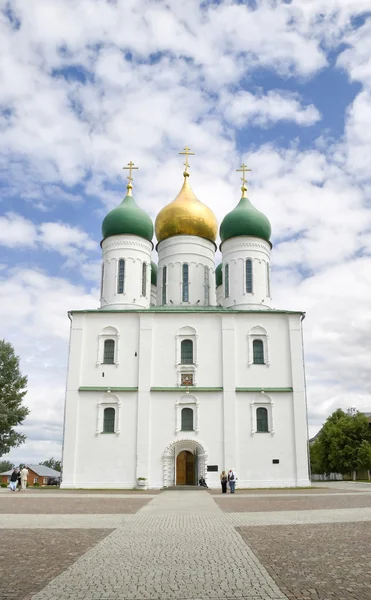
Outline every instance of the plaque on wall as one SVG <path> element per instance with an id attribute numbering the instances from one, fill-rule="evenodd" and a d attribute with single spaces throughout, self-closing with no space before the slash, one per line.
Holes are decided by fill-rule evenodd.
<path id="1" fill-rule="evenodd" d="M 210 472 L 217 472 L 218 470 L 218 466 L 216 465 L 208 465 L 207 467 L 207 471 Z"/>
<path id="2" fill-rule="evenodd" d="M 182 373 L 181 376 L 181 385 L 184 386 L 193 386 L 193 374 Z"/>
<path id="3" fill-rule="evenodd" d="M 273 459 L 272 462 L 274 464 L 279 464 L 280 460 L 279 462 L 279 459 Z"/>

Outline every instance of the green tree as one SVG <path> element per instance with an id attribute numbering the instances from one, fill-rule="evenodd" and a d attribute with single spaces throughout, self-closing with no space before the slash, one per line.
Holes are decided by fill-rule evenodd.
<path id="1" fill-rule="evenodd" d="M 318 444 L 310 456 L 314 458 L 314 468 L 317 469 L 319 464 L 323 473 L 328 473 L 335 472 L 344 474 L 353 472 L 353 478 L 356 478 L 356 472 L 361 466 L 361 461 L 363 461 L 362 466 L 367 463 L 366 456 L 366 446 L 361 449 L 364 441 L 369 444 L 371 440 L 371 433 L 367 419 L 363 414 L 358 412 L 354 415 L 350 415 L 339 409 L 338 409 L 327 419 L 314 445 Z"/>
<path id="2" fill-rule="evenodd" d="M 326 472 L 324 466 L 322 455 L 322 450 L 320 442 L 319 443 L 318 438 L 310 447 L 310 453 L 311 473 L 316 474 L 322 474 Z"/>
<path id="3" fill-rule="evenodd" d="M 52 457 L 52 458 L 38 464 L 40 464 L 56 470 L 59 471 L 61 471 L 61 461 L 59 460 L 57 460 Z"/>
<path id="4" fill-rule="evenodd" d="M 14 464 L 12 462 L 5 460 L 1 461 L 0 462 L 0 473 L 2 473 L 10 470 L 14 468 Z"/>
<path id="5" fill-rule="evenodd" d="M 26 438 L 23 434 L 16 432 L 14 428 L 22 423 L 29 413 L 29 409 L 21 404 L 26 393 L 27 377 L 21 375 L 19 367 L 19 359 L 15 354 L 12 345 L 4 340 L 0 340 L 0 457 L 8 453 L 11 448 L 18 446 L 24 442 Z"/>
<path id="6" fill-rule="evenodd" d="M 367 440 L 363 440 L 359 448 L 358 453 L 358 468 L 367 470 L 368 474 L 368 479 L 371 479 L 370 475 L 371 465 L 371 444 Z"/>

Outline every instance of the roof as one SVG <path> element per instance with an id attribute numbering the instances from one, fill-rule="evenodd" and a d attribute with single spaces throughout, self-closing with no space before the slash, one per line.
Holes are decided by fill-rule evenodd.
<path id="1" fill-rule="evenodd" d="M 61 473 L 58 471 L 54 469 L 48 467 L 44 465 L 34 465 L 30 464 L 26 467 L 36 473 L 38 475 L 44 477 L 60 477 Z M 2 476 L 7 476 L 12 474 L 13 470 L 12 468 L 11 470 L 1 473 L 0 474 Z"/>

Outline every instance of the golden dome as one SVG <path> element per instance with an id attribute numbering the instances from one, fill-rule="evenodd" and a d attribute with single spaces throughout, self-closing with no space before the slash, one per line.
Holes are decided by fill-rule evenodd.
<path id="1" fill-rule="evenodd" d="M 185 172 L 183 185 L 175 200 L 161 210 L 156 219 L 155 226 L 155 231 L 158 242 L 176 235 L 191 235 L 201 237 L 209 240 L 215 242 L 218 226 L 216 218 L 213 212 L 205 205 L 197 199 L 190 186 L 188 180 L 189 174 Z"/>

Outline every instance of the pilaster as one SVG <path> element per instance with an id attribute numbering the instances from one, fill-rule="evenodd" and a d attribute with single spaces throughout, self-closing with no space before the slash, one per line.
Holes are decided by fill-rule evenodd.
<path id="1" fill-rule="evenodd" d="M 152 360 L 152 315 L 140 314 L 139 351 L 138 355 L 139 359 L 138 376 L 137 427 L 136 471 L 136 477 L 144 477 L 149 479 L 149 461 L 151 430 L 150 428 L 151 414 L 151 399 L 150 395 Z"/>
<path id="2" fill-rule="evenodd" d="M 222 363 L 223 385 L 223 419 L 224 423 L 223 438 L 224 436 L 223 444 L 224 464 L 220 466 L 225 470 L 234 468 L 238 471 L 236 444 L 236 403 L 235 350 L 235 320 L 233 315 L 222 315 Z"/>

